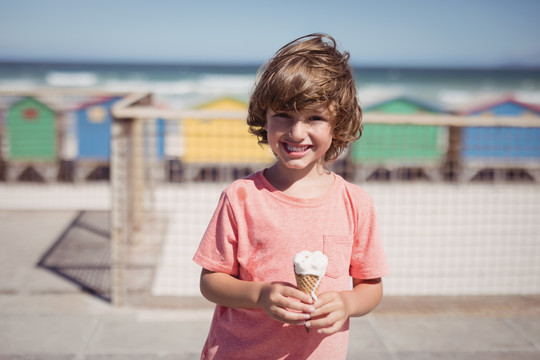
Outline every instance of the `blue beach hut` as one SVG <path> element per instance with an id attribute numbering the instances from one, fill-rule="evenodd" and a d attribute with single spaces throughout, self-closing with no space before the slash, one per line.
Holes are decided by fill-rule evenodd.
<path id="1" fill-rule="evenodd" d="M 115 97 L 111 98 L 107 98 L 84 104 L 80 106 L 75 110 L 76 124 L 76 136 L 78 145 L 77 160 L 109 161 L 111 149 L 110 147 L 112 118 L 111 109 L 114 103 L 120 98 Z"/>
<path id="2" fill-rule="evenodd" d="M 115 102 L 119 100 L 119 97 L 113 97 L 99 100 L 79 106 L 76 110 L 78 153 L 77 158 L 81 160 L 89 160 L 108 161 L 111 153 L 111 128 L 113 120 L 111 109 Z M 164 153 L 164 141 L 165 123 L 163 119 L 157 119 L 155 123 L 155 139 L 156 153 L 159 158 L 162 158 Z"/>
<path id="3" fill-rule="evenodd" d="M 107 97 L 88 103 L 83 104 L 75 109 L 77 148 L 77 154 L 76 158 L 79 165 L 83 164 L 101 167 L 108 167 L 111 154 L 111 130 L 113 119 L 111 108 L 121 97 Z M 155 123 L 150 125 L 155 127 L 152 132 L 145 133 L 145 149 L 144 156 L 154 156 L 159 159 L 163 158 L 164 150 L 164 137 L 165 127 L 163 119 L 157 119 Z M 149 146 L 153 147 L 154 151 L 150 151 Z M 153 139 L 148 139 L 150 135 Z M 105 177 L 108 177 L 108 171 Z"/>
<path id="4" fill-rule="evenodd" d="M 490 166 L 514 167 L 540 161 L 540 128 L 530 128 L 504 126 L 500 127 L 467 127 L 463 129 L 461 137 L 461 156 L 464 164 L 474 164 Z M 463 115 L 474 116 L 484 115 L 514 117 L 537 117 L 540 124 L 540 107 L 518 101 L 512 98 L 508 98 L 488 104 L 463 112 Z"/>

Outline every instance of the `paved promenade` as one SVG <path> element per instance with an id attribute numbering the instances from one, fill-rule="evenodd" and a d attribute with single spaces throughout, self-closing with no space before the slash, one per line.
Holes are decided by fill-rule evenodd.
<path id="1" fill-rule="evenodd" d="M 76 216 L 75 212 L 68 211 L 46 212 L 0 212 L 0 360 L 9 359 L 74 359 L 81 360 L 198 359 L 210 322 L 211 306 L 201 299 L 199 307 L 178 310 L 117 308 L 98 298 L 82 291 L 73 283 L 45 269 L 36 267 L 39 260 Z M 540 295 L 531 296 L 419 297 L 387 297 L 377 310 L 364 318 L 353 319 L 351 323 L 351 337 L 348 359 L 394 360 L 455 359 L 465 360 L 490 359 L 540 360 Z M 239 359 L 250 359 L 248 349 Z"/>

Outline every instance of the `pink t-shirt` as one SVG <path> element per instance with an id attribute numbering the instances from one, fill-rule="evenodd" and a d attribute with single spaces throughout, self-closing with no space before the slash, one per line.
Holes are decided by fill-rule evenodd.
<path id="1" fill-rule="evenodd" d="M 292 262 L 295 254 L 303 250 L 313 251 L 320 250 L 328 256 L 329 262 L 326 274 L 321 283 L 320 292 L 350 290 L 352 282 L 350 276 L 360 279 L 378 278 L 387 274 L 388 269 L 377 225 L 373 201 L 369 195 L 359 187 L 336 175 L 333 186 L 324 196 L 312 199 L 300 199 L 289 197 L 272 186 L 266 179 L 262 171 L 234 182 L 222 193 L 218 205 L 194 257 L 194 261 L 208 270 L 230 274 L 242 280 L 295 283 L 294 271 Z M 349 321 L 336 334 L 328 336 L 312 331 L 307 333 L 303 326 L 293 326 L 272 320 L 262 309 L 236 309 L 217 305 L 201 359 L 237 359 L 241 358 L 264 359 L 345 359 L 347 350 Z"/>

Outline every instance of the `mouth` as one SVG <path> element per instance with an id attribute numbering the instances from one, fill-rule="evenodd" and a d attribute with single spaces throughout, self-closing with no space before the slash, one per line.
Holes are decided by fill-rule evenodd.
<path id="1" fill-rule="evenodd" d="M 294 145 L 287 143 L 282 143 L 283 147 L 289 154 L 293 153 L 297 153 L 297 154 L 306 152 L 306 151 L 312 147 L 311 145 Z"/>

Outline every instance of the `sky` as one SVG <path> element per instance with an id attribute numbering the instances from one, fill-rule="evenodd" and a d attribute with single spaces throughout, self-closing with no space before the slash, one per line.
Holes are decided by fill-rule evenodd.
<path id="1" fill-rule="evenodd" d="M 74 62 L 249 64 L 259 64 L 271 57 L 276 50 L 293 39 L 313 32 L 325 32 L 336 38 L 341 49 L 351 53 L 351 64 L 369 66 L 458 67 L 540 66 L 540 0 L 309 0 L 274 0 L 268 1 L 236 0 L 154 0 L 150 1 L 128 0 L 0 0 L 0 61 L 51 61 Z"/>

